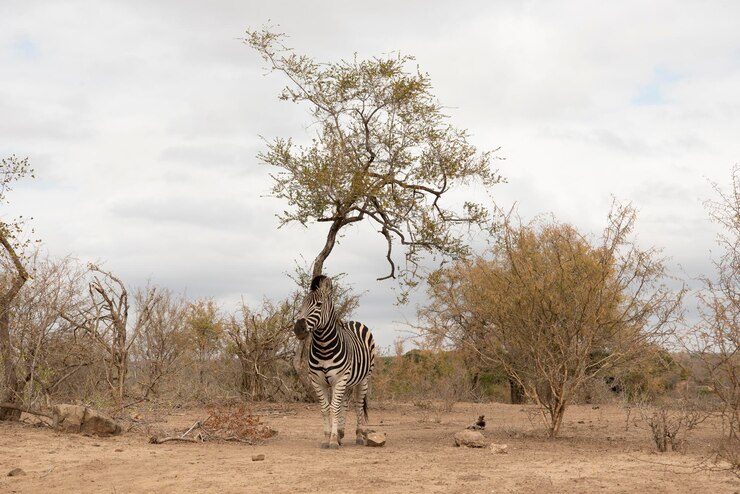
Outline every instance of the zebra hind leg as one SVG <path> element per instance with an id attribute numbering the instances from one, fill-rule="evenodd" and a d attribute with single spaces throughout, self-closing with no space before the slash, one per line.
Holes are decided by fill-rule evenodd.
<path id="1" fill-rule="evenodd" d="M 356 442 L 357 445 L 365 445 L 365 437 L 367 433 L 368 415 L 367 403 L 368 383 L 368 379 L 366 378 L 355 388 L 354 393 L 355 410 L 357 415 Z"/>

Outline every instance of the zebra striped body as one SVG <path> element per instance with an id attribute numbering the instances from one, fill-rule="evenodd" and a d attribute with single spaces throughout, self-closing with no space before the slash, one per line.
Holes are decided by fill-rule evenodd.
<path id="1" fill-rule="evenodd" d="M 310 335 L 309 368 L 311 381 L 320 403 L 324 420 L 324 440 L 322 447 L 337 448 L 341 442 L 344 432 L 345 417 L 350 398 L 353 394 L 357 414 L 356 443 L 364 445 L 364 434 L 367 421 L 367 394 L 375 357 L 373 336 L 369 329 L 363 324 L 354 321 L 344 322 L 337 319 L 332 299 L 333 293 L 330 279 L 324 276 L 319 276 L 313 279 L 310 291 L 303 303 L 294 328 L 297 337 L 302 340 Z"/>

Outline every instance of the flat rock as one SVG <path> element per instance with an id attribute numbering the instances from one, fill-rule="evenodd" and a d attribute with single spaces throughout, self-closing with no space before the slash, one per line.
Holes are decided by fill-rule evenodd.
<path id="1" fill-rule="evenodd" d="M 500 444 L 492 443 L 489 446 L 490 451 L 495 454 L 507 454 L 508 452 L 508 445 L 504 444 Z"/>
<path id="2" fill-rule="evenodd" d="M 265 455 L 263 454 L 255 454 L 257 455 L 252 455 L 252 461 L 262 461 L 265 459 Z"/>
<path id="3" fill-rule="evenodd" d="M 478 431 L 466 429 L 455 434 L 454 437 L 456 447 L 462 446 L 474 448 L 483 448 L 489 445 L 482 433 Z"/>
<path id="4" fill-rule="evenodd" d="M 15 468 L 8 472 L 7 476 L 22 476 L 26 475 L 25 471 L 23 469 L 19 468 Z"/>
<path id="5" fill-rule="evenodd" d="M 385 445 L 386 441 L 386 433 L 381 433 L 372 431 L 367 433 L 365 437 L 365 442 L 366 446 L 373 447 L 381 447 Z"/>

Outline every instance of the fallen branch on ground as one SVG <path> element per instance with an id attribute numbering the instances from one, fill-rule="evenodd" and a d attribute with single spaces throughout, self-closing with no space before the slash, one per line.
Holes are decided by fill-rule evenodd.
<path id="1" fill-rule="evenodd" d="M 0 403 L 0 408 L 11 409 L 31 414 L 48 418 L 53 420 L 55 418 L 49 413 L 43 412 L 39 410 L 32 409 L 24 406 L 11 403 Z"/>
<path id="2" fill-rule="evenodd" d="M 149 441 L 150 444 L 161 444 L 170 441 L 177 441 L 192 442 L 196 443 L 199 442 L 203 442 L 194 438 L 186 437 L 164 437 L 160 438 L 155 436 L 152 436 Z"/>
<path id="3" fill-rule="evenodd" d="M 189 429 L 179 436 L 158 437 L 154 436 L 150 438 L 150 443 L 159 444 L 169 441 L 202 442 L 209 441 L 232 441 L 254 445 L 259 444 L 268 438 L 274 436 L 277 432 L 261 422 L 257 416 L 253 415 L 245 407 L 230 407 L 232 408 L 210 409 L 207 419 L 196 421 Z M 198 431 L 196 438 L 187 437 L 190 433 Z"/>

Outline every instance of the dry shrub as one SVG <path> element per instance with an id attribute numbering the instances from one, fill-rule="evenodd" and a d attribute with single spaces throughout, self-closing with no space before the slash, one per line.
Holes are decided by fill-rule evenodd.
<path id="1" fill-rule="evenodd" d="M 277 431 L 262 423 L 259 417 L 252 414 L 250 410 L 244 406 L 231 406 L 227 407 L 213 407 L 208 409 L 209 415 L 207 419 L 203 422 L 203 428 L 206 429 L 211 437 L 224 440 L 235 440 L 246 442 L 262 441 L 276 435 Z"/>
<path id="2" fill-rule="evenodd" d="M 672 407 L 662 406 L 655 407 L 642 404 L 637 406 L 639 413 L 634 420 L 634 425 L 639 428 L 649 430 L 654 443 L 659 452 L 667 452 L 669 447 L 673 451 L 686 452 L 688 433 L 712 415 L 700 404 L 695 401 L 687 399 L 682 399 Z"/>
<path id="3" fill-rule="evenodd" d="M 740 442 L 737 437 L 729 438 L 724 437 L 716 446 L 714 450 L 717 462 L 723 461 L 727 463 L 728 469 L 732 471 L 736 476 L 740 477 Z"/>

